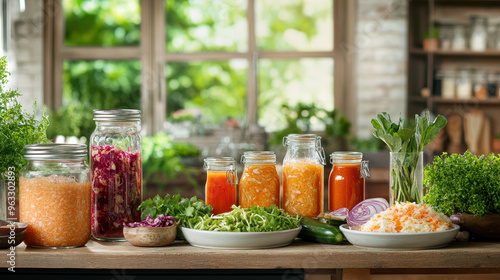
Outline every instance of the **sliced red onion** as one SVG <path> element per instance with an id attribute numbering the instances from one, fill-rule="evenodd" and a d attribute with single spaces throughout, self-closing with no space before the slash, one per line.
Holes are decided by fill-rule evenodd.
<path id="1" fill-rule="evenodd" d="M 325 217 L 327 218 L 331 217 L 335 217 L 339 219 L 344 220 L 346 219 L 349 212 L 348 208 L 340 208 L 336 210 L 328 213 L 325 213 Z"/>
<path id="2" fill-rule="evenodd" d="M 149 215 L 146 216 L 144 220 L 140 222 L 124 223 L 124 226 L 133 228 L 140 227 L 167 227 L 172 225 L 176 222 L 173 216 L 168 216 L 161 214 L 154 218 L 153 218 Z"/>
<path id="3" fill-rule="evenodd" d="M 455 215 L 451 215 L 450 218 L 451 222 L 454 224 L 461 224 L 462 222 L 460 214 L 453 214 Z"/>
<path id="4" fill-rule="evenodd" d="M 361 202 L 354 206 L 347 216 L 347 223 L 351 226 L 360 226 L 367 222 L 371 217 L 389 208 L 389 204 L 386 199 L 380 198 L 374 198 L 370 199 L 367 199 Z"/>

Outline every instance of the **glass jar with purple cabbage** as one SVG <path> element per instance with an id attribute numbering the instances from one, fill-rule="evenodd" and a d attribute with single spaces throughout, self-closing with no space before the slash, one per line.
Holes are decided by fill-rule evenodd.
<path id="1" fill-rule="evenodd" d="M 96 123 L 96 128 L 90 139 L 90 166 L 92 175 L 91 222 L 91 231 L 94 238 L 101 241 L 125 241 L 122 224 L 141 221 L 140 213 L 137 209 L 142 201 L 142 141 L 140 133 L 141 119 L 141 110 L 121 109 L 122 110 L 94 110 L 94 119 Z"/>

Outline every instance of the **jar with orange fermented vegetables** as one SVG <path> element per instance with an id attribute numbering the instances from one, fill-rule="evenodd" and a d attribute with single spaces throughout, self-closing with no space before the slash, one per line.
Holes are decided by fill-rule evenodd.
<path id="1" fill-rule="evenodd" d="M 216 215 L 222 213 L 232 211 L 231 206 L 237 204 L 237 189 L 238 179 L 236 169 L 236 164 L 234 158 L 230 157 L 209 157 L 204 160 L 204 168 L 207 172 L 207 179 L 205 187 L 205 204 L 213 206 L 213 214 Z"/>
<path id="2" fill-rule="evenodd" d="M 332 164 L 332 169 L 329 178 L 329 187 L 328 191 L 329 195 L 328 199 L 329 203 L 328 211 L 333 211 L 342 208 L 347 208 L 350 210 L 357 204 L 365 199 L 365 178 L 369 177 L 368 161 L 362 161 L 362 153 L 358 152 L 335 152 L 330 155 L 330 160 Z"/>
<path id="3" fill-rule="evenodd" d="M 321 146 L 321 137 L 314 134 L 291 134 L 283 139 L 283 145 L 288 147 L 283 162 L 283 187 L 282 208 L 289 214 L 314 217 L 323 212 L 324 204 L 324 172 L 325 156 L 323 148 Z"/>
<path id="4" fill-rule="evenodd" d="M 244 164 L 244 168 L 239 185 L 239 205 L 243 208 L 250 208 L 254 205 L 264 207 L 268 207 L 273 204 L 279 207 L 280 197 L 280 180 L 276 168 L 276 156 L 274 152 L 270 151 L 251 151 L 249 152 L 245 152 L 241 160 L 242 164 Z"/>
<path id="5" fill-rule="evenodd" d="M 91 188 L 89 167 L 84 163 L 88 154 L 87 145 L 63 144 L 38 144 L 34 145 L 26 145 L 24 156 L 28 164 L 21 170 L 19 182 L 19 211 L 20 221 L 28 224 L 24 242 L 27 246 L 49 248 L 71 248 L 85 245 L 90 240 L 91 230 Z"/>

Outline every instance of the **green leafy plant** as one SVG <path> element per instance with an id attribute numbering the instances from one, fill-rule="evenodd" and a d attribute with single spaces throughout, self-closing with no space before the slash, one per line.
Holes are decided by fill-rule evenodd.
<path id="1" fill-rule="evenodd" d="M 390 202 L 411 202 L 422 203 L 419 181 L 415 173 L 417 170 L 417 165 L 420 159 L 421 153 L 426 145 L 430 143 L 437 135 L 440 130 L 446 125 L 447 121 L 445 117 L 439 115 L 431 122 L 430 117 L 427 111 L 423 117 L 415 114 L 415 125 L 408 121 L 401 118 L 397 124 L 392 122 L 389 114 L 385 112 L 377 115 L 376 119 L 372 119 L 373 135 L 386 143 L 392 153 L 398 153 L 392 155 L 393 164 L 391 164 L 392 192 L 393 196 Z"/>
<path id="2" fill-rule="evenodd" d="M 187 166 L 181 161 L 181 157 L 187 157 L 198 156 L 200 152 L 198 148 L 190 143 L 174 142 L 164 133 L 157 133 L 156 135 L 143 137 L 142 149 L 143 153 L 143 175 L 145 186 L 149 183 L 155 184 L 160 187 L 165 185 L 168 181 L 173 179 L 182 174 L 184 174 L 189 183 L 196 188 L 201 188 L 194 177 L 196 172 L 187 168 Z"/>
<path id="3" fill-rule="evenodd" d="M 191 198 L 182 198 L 180 194 L 177 194 L 171 197 L 168 193 L 163 199 L 158 194 L 153 199 L 150 198 L 141 203 L 137 210 L 142 211 L 141 218 L 144 219 L 148 215 L 155 218 L 160 214 L 174 217 L 176 221 L 181 221 L 181 226 L 191 228 L 196 224 L 203 220 L 203 218 L 209 217 L 212 213 L 213 207 L 204 203 L 204 201 L 199 199 L 195 196 Z M 177 238 L 183 238 L 181 231 L 177 230 Z"/>
<path id="4" fill-rule="evenodd" d="M 313 104 L 298 103 L 296 106 L 290 106 L 286 104 L 282 105 L 281 110 L 282 114 L 286 117 L 287 127 L 273 133 L 273 137 L 269 141 L 269 145 L 281 145 L 283 137 L 284 137 L 290 134 L 301 133 L 305 133 L 310 131 L 311 121 L 314 118 L 325 124 L 325 135 L 333 138 L 340 137 L 344 137 L 349 134 L 351 125 L 349 121 L 335 109 L 330 111 L 324 109 L 318 108 Z"/>
<path id="5" fill-rule="evenodd" d="M 440 156 L 434 157 L 432 164 L 425 167 L 424 171 L 425 175 L 424 183 L 428 190 L 424 198 L 425 203 L 431 206 L 437 211 L 441 212 L 447 215 L 452 215 L 458 213 L 472 214 L 483 217 L 487 214 L 491 214 L 500 213 L 500 156 L 493 154 L 487 156 L 483 155 L 477 156 L 467 151 L 463 155 L 457 154 L 450 154 L 444 153 Z"/>
<path id="6" fill-rule="evenodd" d="M 24 110 L 18 100 L 18 97 L 21 95 L 18 90 L 4 89 L 9 79 L 7 79 L 10 74 L 7 70 L 7 64 L 6 57 L 2 57 L 0 61 L 0 153 L 3 157 L 0 157 L 0 173 L 4 173 L 9 167 L 14 167 L 17 172 L 25 165 L 24 154 L 24 146 L 28 144 L 43 143 L 49 142 L 46 136 L 47 127 L 49 122 L 43 111 L 41 120 L 36 120 L 35 115 L 37 104 L 35 100 L 34 104 L 33 113 L 29 114 Z"/>
<path id="7" fill-rule="evenodd" d="M 363 139 L 353 138 L 350 140 L 350 144 L 354 147 L 354 150 L 362 152 L 370 152 L 375 153 L 379 151 L 384 149 L 385 145 L 385 143 L 378 138 L 377 138 L 372 135 L 371 137 L 367 139 Z"/>

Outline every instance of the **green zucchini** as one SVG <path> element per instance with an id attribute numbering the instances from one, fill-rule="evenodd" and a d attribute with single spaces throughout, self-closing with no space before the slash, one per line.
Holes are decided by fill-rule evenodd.
<path id="1" fill-rule="evenodd" d="M 337 225 L 335 226 L 323 223 L 315 219 L 307 217 L 302 217 L 301 222 L 302 228 L 298 236 L 300 238 L 307 241 L 322 243 L 332 244 L 342 242 L 344 238 Z"/>
<path id="2" fill-rule="evenodd" d="M 332 225 L 337 227 L 343 224 L 346 224 L 346 221 L 339 218 L 335 218 L 318 217 L 318 221 L 322 223 Z"/>

